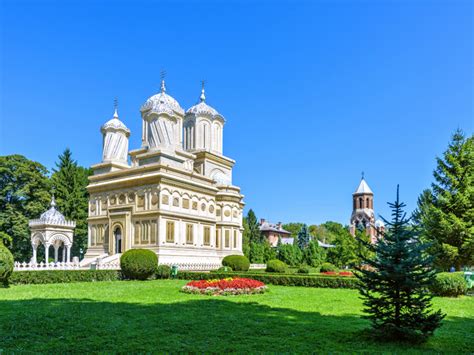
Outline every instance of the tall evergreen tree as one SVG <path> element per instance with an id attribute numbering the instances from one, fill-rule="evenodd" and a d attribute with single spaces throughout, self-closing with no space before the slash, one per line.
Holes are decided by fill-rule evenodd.
<path id="1" fill-rule="evenodd" d="M 264 241 L 264 237 L 260 231 L 260 227 L 256 216 L 253 210 L 251 209 L 250 209 L 247 214 L 247 222 L 249 230 L 250 236 L 250 242 L 261 243 Z"/>
<path id="2" fill-rule="evenodd" d="M 6 244 L 11 251 L 16 261 L 29 261 L 31 257 L 32 253 L 28 223 L 29 219 L 39 218 L 40 214 L 46 210 L 50 201 L 50 184 L 47 176 L 48 172 L 44 166 L 36 162 L 30 160 L 20 155 L 0 156 L 0 238 L 8 241 Z"/>
<path id="3" fill-rule="evenodd" d="M 303 225 L 298 233 L 297 240 L 298 247 L 303 251 L 309 244 L 311 237 L 309 233 L 308 228 L 306 224 L 303 224 Z"/>
<path id="4" fill-rule="evenodd" d="M 89 196 L 86 188 L 88 184 L 88 177 L 91 173 L 89 169 L 78 166 L 77 162 L 73 160 L 71 151 L 67 148 L 59 157 L 59 162 L 56 163 L 56 169 L 53 169 L 52 181 L 55 192 L 57 207 L 64 215 L 68 219 L 76 221 L 76 226 L 72 250 L 72 255 L 82 257 L 87 249 L 87 245 L 88 225 L 87 221 L 88 213 L 88 202 Z"/>
<path id="5" fill-rule="evenodd" d="M 468 138 L 458 129 L 454 134 L 448 148 L 442 158 L 437 158 L 437 167 L 433 174 L 435 180 L 430 189 L 423 191 L 418 200 L 418 207 L 414 214 L 415 219 L 419 226 L 424 239 L 433 243 L 431 252 L 437 255 L 435 262 L 440 267 L 447 269 L 454 265 L 459 271 L 463 265 L 474 265 L 474 135 Z"/>
<path id="6" fill-rule="evenodd" d="M 364 300 L 366 318 L 370 320 L 376 335 L 383 339 L 409 340 L 414 341 L 423 340 L 437 329 L 445 315 L 439 310 L 435 312 L 431 312 L 431 295 L 428 288 L 435 278 L 435 272 L 432 266 L 433 257 L 426 255 L 427 244 L 422 243 L 409 224 L 409 219 L 403 210 L 406 205 L 399 200 L 399 191 L 397 185 L 397 195 L 395 203 L 389 203 L 392 213 L 392 218 L 390 222 L 384 219 L 387 229 L 383 237 L 374 246 L 367 242 L 367 247 L 375 251 L 375 257 L 371 258 L 362 257 L 365 263 L 371 266 L 372 270 L 359 269 L 356 275 L 361 282 L 360 293 Z"/>
<path id="7" fill-rule="evenodd" d="M 248 258 L 250 258 L 250 232 L 248 224 L 247 219 L 248 218 L 244 217 L 242 222 L 243 226 L 242 241 L 242 251 L 244 255 Z"/>

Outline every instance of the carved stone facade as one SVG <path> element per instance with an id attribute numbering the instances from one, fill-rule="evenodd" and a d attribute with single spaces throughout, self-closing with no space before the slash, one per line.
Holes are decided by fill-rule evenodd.
<path id="1" fill-rule="evenodd" d="M 89 209 L 89 245 L 85 260 L 106 260 L 133 248 L 144 248 L 153 250 L 158 254 L 159 262 L 165 264 L 193 264 L 218 265 L 224 256 L 232 254 L 242 254 L 242 211 L 244 204 L 240 189 L 232 184 L 232 169 L 235 162 L 222 155 L 222 142 L 224 118 L 203 101 L 204 89 L 199 104 L 190 108 L 186 114 L 177 101 L 166 93 L 166 83 L 162 82 L 161 92 L 149 98 L 141 108 L 142 122 L 142 148 L 130 151 L 131 163 L 121 161 L 120 149 L 116 150 L 117 157 L 106 154 L 109 159 L 93 166 L 94 174 L 90 179 L 88 190 L 90 194 Z M 123 123 L 122 136 L 128 140 L 127 129 Z M 202 129 L 201 122 L 209 124 L 209 130 Z M 220 129 L 211 130 L 216 121 Z"/>

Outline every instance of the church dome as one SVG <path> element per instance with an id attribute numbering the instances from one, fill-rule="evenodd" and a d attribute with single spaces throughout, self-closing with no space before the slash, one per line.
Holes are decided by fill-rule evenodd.
<path id="1" fill-rule="evenodd" d="M 47 211 L 42 214 L 41 215 L 39 220 L 44 223 L 51 224 L 64 224 L 66 221 L 65 217 L 55 208 L 56 204 L 53 196 L 51 203 L 51 207 Z"/>
<path id="2" fill-rule="evenodd" d="M 164 79 L 161 85 L 161 92 L 149 98 L 142 106 L 140 110 L 143 113 L 150 111 L 155 113 L 160 114 L 164 113 L 170 115 L 184 115 L 184 110 L 175 99 L 166 93 L 166 89 Z"/>
<path id="3" fill-rule="evenodd" d="M 186 111 L 186 115 L 191 114 L 191 115 L 200 116 L 206 116 L 210 118 L 219 118 L 223 120 L 224 120 L 224 117 L 218 113 L 219 112 L 205 102 L 206 97 L 205 96 L 205 92 L 203 87 L 202 90 L 199 103 L 193 106 Z"/>
<path id="4" fill-rule="evenodd" d="M 123 122 L 119 120 L 117 110 L 116 108 L 114 114 L 113 118 L 106 122 L 101 128 L 102 133 L 103 133 L 109 129 L 117 130 L 121 130 L 125 132 L 128 136 L 130 133 L 130 131 Z"/>

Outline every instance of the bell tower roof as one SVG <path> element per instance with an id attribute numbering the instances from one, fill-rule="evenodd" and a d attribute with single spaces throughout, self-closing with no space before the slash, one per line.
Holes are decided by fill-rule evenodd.
<path id="1" fill-rule="evenodd" d="M 358 187 L 354 193 L 355 194 L 373 194 L 372 190 L 370 188 L 363 177 L 362 178 Z"/>

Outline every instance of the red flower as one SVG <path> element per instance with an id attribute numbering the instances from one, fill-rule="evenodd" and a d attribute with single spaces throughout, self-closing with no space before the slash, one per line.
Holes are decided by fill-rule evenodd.
<path id="1" fill-rule="evenodd" d="M 202 280 L 192 281 L 186 284 L 186 286 L 193 287 L 200 289 L 213 288 L 218 288 L 222 290 L 231 289 L 252 289 L 262 287 L 266 285 L 259 281 L 251 279 L 241 278 L 236 278 L 234 279 L 208 280 Z"/>

